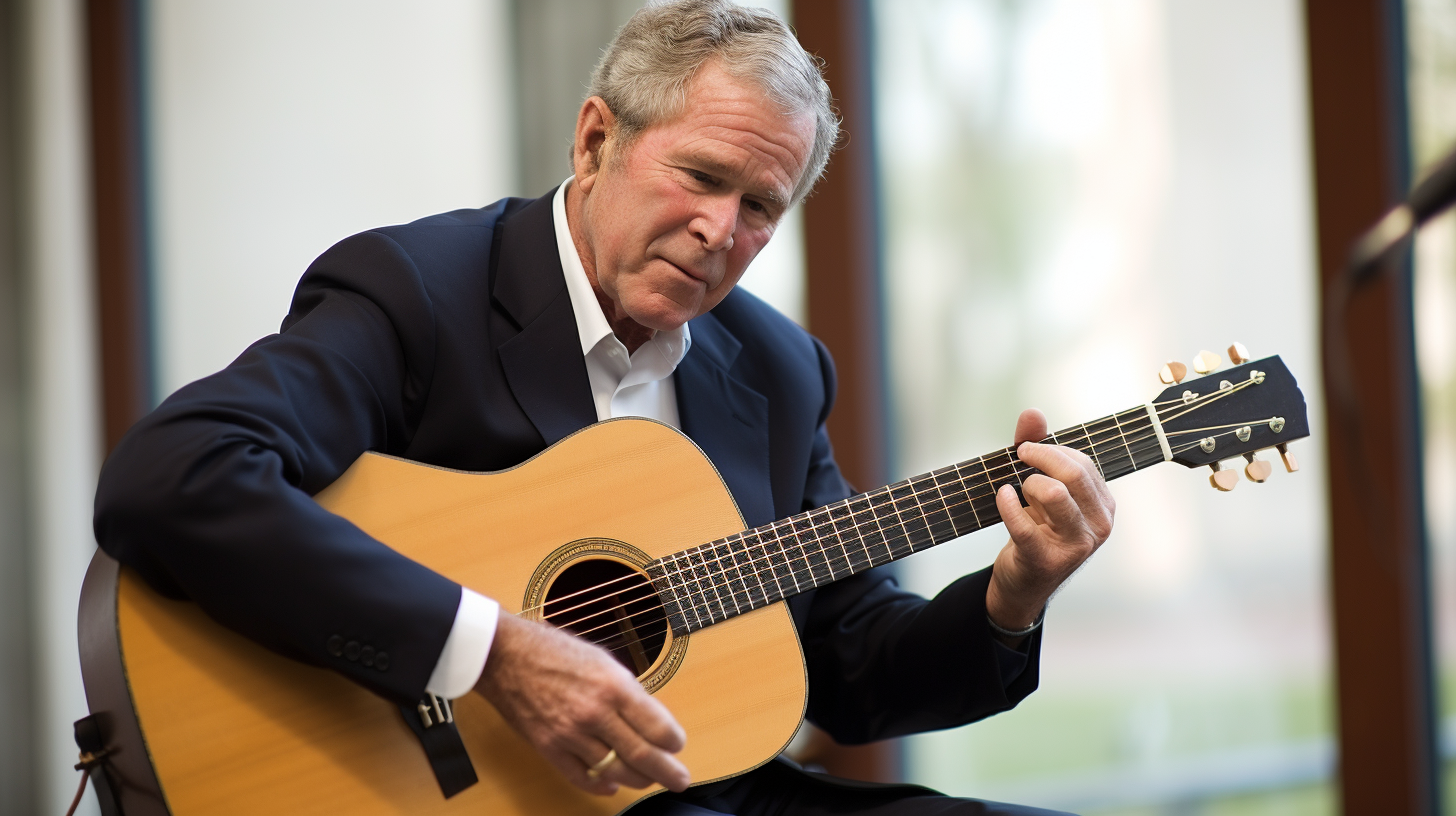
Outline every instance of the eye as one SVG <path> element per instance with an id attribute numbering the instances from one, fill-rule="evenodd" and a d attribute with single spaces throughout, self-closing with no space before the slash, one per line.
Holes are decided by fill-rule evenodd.
<path id="1" fill-rule="evenodd" d="M 707 173 L 687 167 L 686 171 L 690 177 L 699 183 L 709 187 L 716 186 L 717 179 Z"/>
<path id="2" fill-rule="evenodd" d="M 752 199 L 744 199 L 745 206 L 750 210 L 756 213 L 763 214 L 767 214 L 768 210 L 762 203 Z"/>

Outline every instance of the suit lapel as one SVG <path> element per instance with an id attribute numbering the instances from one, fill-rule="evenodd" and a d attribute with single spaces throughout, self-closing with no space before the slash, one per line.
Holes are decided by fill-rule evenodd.
<path id="1" fill-rule="evenodd" d="M 499 352 L 506 379 L 516 399 L 548 446 L 597 420 L 576 324 L 558 254 L 552 216 L 552 193 L 532 202 L 504 222 L 496 253 L 493 298 L 521 330 L 518 334 L 500 345 Z"/>
<path id="2" fill-rule="evenodd" d="M 750 528 L 776 519 L 769 472 L 768 399 L 729 374 L 742 346 L 711 313 L 691 321 L 692 347 L 675 372 L 676 394 L 683 431 L 701 447 L 719 471 Z"/>

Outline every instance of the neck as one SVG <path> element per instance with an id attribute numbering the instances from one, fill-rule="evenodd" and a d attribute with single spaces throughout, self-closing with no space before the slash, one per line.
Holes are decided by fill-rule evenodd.
<path id="1" fill-rule="evenodd" d="M 597 301 L 615 336 L 623 343 L 630 355 L 655 336 L 655 330 L 642 325 L 629 316 L 621 306 L 619 300 L 606 292 L 601 285 L 598 277 L 592 244 L 584 227 L 586 201 L 577 184 L 573 183 L 567 187 L 565 206 L 568 227 L 578 256 Z"/>
<path id="2" fill-rule="evenodd" d="M 689 632 L 895 560 L 1000 522 L 994 494 L 1005 483 L 1017 488 L 1034 470 L 1017 459 L 1014 448 L 1008 448 L 658 559 L 647 566 L 675 633 Z M 1158 432 L 1145 406 L 1054 433 L 1044 442 L 1070 446 L 1090 455 L 1108 481 L 1165 460 Z"/>

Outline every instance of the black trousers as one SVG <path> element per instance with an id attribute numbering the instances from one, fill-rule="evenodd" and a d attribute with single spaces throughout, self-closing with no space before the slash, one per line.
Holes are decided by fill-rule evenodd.
<path id="1" fill-rule="evenodd" d="M 653 797 L 630 809 L 624 816 L 1070 816 L 1059 811 L 945 796 L 927 788 L 911 785 L 880 785 L 856 782 L 802 770 L 785 761 L 775 760 L 749 773 L 724 782 L 693 789 L 681 794 L 664 794 Z"/>

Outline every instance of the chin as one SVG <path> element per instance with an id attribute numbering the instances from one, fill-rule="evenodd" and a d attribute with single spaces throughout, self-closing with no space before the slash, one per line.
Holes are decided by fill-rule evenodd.
<path id="1" fill-rule="evenodd" d="M 673 302 L 666 309 L 659 304 L 646 305 L 643 309 L 629 309 L 628 314 L 634 321 L 643 326 L 658 331 L 671 331 L 680 327 L 698 315 L 698 311 Z"/>

